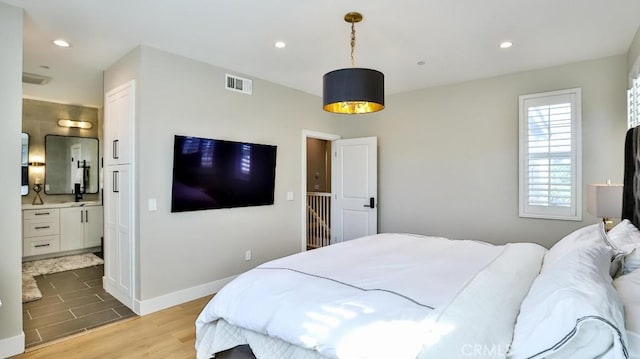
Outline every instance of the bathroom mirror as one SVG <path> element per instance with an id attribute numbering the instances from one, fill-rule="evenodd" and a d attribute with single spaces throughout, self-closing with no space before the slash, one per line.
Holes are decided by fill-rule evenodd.
<path id="1" fill-rule="evenodd" d="M 26 132 L 21 134 L 22 141 L 21 152 L 21 195 L 27 195 L 29 191 L 28 174 L 29 137 L 29 136 Z"/>
<path id="2" fill-rule="evenodd" d="M 79 184 L 81 193 L 98 193 L 98 178 L 99 168 L 98 145 L 98 139 L 81 137 L 52 135 L 47 135 L 45 138 L 45 194 L 73 194 L 76 184 Z"/>

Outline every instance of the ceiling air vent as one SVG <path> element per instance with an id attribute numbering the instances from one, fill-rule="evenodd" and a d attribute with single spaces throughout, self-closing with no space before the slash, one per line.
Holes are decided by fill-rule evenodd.
<path id="1" fill-rule="evenodd" d="M 44 85 L 48 83 L 51 79 L 50 77 L 45 76 L 31 73 L 23 72 L 22 75 L 22 82 L 25 83 L 37 85 Z"/>
<path id="2" fill-rule="evenodd" d="M 247 79 L 232 75 L 225 74 L 225 88 L 228 90 L 234 91 L 250 95 L 252 94 L 252 80 Z"/>

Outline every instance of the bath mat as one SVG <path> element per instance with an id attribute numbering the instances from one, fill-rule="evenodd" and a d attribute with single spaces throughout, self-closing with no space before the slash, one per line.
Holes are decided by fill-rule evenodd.
<path id="1" fill-rule="evenodd" d="M 22 303 L 36 300 L 42 298 L 42 294 L 37 286 L 37 283 L 33 277 L 35 276 L 60 272 L 88 267 L 97 265 L 104 264 L 103 260 L 92 253 L 83 253 L 85 254 L 67 256 L 26 262 L 21 263 L 23 267 L 22 280 Z"/>

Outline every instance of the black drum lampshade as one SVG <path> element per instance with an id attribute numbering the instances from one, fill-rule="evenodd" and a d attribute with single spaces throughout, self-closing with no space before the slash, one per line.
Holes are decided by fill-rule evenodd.
<path id="1" fill-rule="evenodd" d="M 343 114 L 362 114 L 376 112 L 384 109 L 384 74 L 377 70 L 362 68 L 345 68 L 326 73 L 323 78 L 323 109 L 329 112 Z"/>

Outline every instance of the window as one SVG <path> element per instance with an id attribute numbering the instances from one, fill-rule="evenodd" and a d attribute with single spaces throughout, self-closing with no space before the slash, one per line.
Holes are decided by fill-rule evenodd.
<path id="1" fill-rule="evenodd" d="M 581 88 L 519 96 L 520 155 L 519 216 L 525 217 L 568 220 L 582 220 L 581 167 Z"/>
<path id="2" fill-rule="evenodd" d="M 628 106 L 628 128 L 636 127 L 636 126 L 640 125 L 640 78 L 636 77 L 631 80 L 631 87 L 627 90 L 628 98 L 627 96 Z"/>

